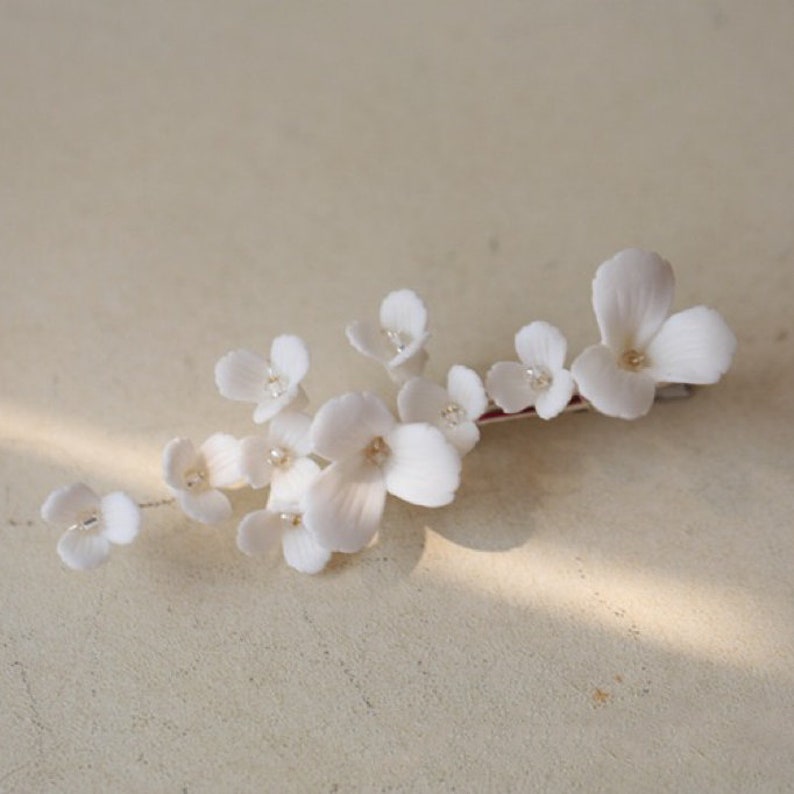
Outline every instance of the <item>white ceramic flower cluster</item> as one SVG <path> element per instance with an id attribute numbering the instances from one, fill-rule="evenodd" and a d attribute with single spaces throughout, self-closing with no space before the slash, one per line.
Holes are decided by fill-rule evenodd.
<path id="1" fill-rule="evenodd" d="M 470 367 L 454 365 L 442 386 L 421 376 L 427 361 L 428 319 L 424 303 L 412 290 L 391 292 L 381 303 L 379 323 L 353 322 L 346 333 L 354 349 L 382 363 L 399 387 L 396 418 L 377 395 L 354 391 L 329 400 L 312 417 L 303 412 L 308 403 L 302 384 L 309 368 L 309 354 L 301 338 L 285 334 L 274 339 L 267 358 L 243 349 L 228 353 L 216 364 L 215 381 L 223 397 L 254 404 L 253 422 L 267 425 L 263 434 L 240 439 L 217 432 L 196 448 L 190 440 L 177 438 L 164 447 L 163 478 L 187 517 L 209 525 L 232 518 L 232 504 L 222 489 L 270 487 L 265 506 L 243 517 L 237 529 L 237 547 L 248 555 L 267 554 L 280 546 L 288 565 L 307 574 L 322 571 L 333 552 L 357 553 L 377 536 L 388 494 L 420 506 L 438 507 L 451 503 L 460 483 L 461 459 L 477 444 L 490 399 L 505 415 L 533 409 L 543 420 L 558 416 L 576 395 L 606 415 L 635 420 L 650 410 L 658 385 L 671 383 L 710 384 L 728 370 L 737 344 L 734 335 L 717 312 L 702 305 L 668 317 L 675 283 L 671 266 L 654 253 L 629 248 L 600 266 L 593 283 L 593 303 L 602 341 L 584 350 L 566 370 L 567 341 L 558 328 L 539 320 L 521 328 L 514 339 L 518 360 L 493 364 L 484 382 Z M 117 492 L 100 499 L 82 483 L 53 491 L 42 508 L 43 519 L 66 528 L 57 550 L 69 568 L 94 568 L 107 558 L 111 543 L 130 543 L 138 533 L 141 512 L 128 496 Z"/>

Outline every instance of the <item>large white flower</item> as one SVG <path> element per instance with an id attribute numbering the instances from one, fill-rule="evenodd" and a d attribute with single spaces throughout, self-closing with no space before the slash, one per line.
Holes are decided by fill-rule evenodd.
<path id="1" fill-rule="evenodd" d="M 567 341 L 559 329 L 543 321 L 535 321 L 521 328 L 515 336 L 515 346 L 520 362 L 499 362 L 493 365 L 486 376 L 486 386 L 488 393 L 497 405 L 507 413 L 517 413 L 533 405 L 538 416 L 544 419 L 550 419 L 558 415 L 570 401 L 574 388 L 574 381 L 570 372 L 564 368 L 567 346 Z"/>
<path id="2" fill-rule="evenodd" d="M 708 384 L 717 382 L 730 366 L 736 347 L 736 338 L 718 313 L 704 306 L 698 306 L 667 317 L 675 293 L 672 267 L 656 254 L 636 249 L 628 249 L 617 254 L 599 267 L 593 282 L 593 305 L 601 336 L 601 343 L 585 349 L 572 364 L 572 372 L 581 393 L 598 411 L 611 416 L 627 419 L 637 418 L 647 413 L 653 402 L 657 384 L 677 382 L 693 384 Z"/>
<path id="3" fill-rule="evenodd" d="M 257 404 L 253 416 L 255 423 L 264 423 L 289 406 L 294 410 L 300 410 L 307 404 L 306 396 L 300 384 L 308 372 L 309 356 L 306 345 L 298 336 L 282 335 L 275 338 L 270 349 L 269 359 L 247 350 L 230 351 L 218 361 L 215 368 L 216 384 L 221 394 L 229 399 Z"/>
<path id="4" fill-rule="evenodd" d="M 249 513 L 242 519 L 237 532 L 237 546 L 243 552 L 251 556 L 268 554 L 280 545 L 286 563 L 300 572 L 312 574 L 317 573 L 324 568 L 331 556 L 331 551 L 320 545 L 314 536 L 303 524 L 303 511 L 301 500 L 311 482 L 316 478 L 319 470 L 316 466 L 313 472 L 306 468 L 292 477 L 293 492 L 289 501 L 274 500 L 272 492 L 267 508 Z"/>
<path id="5" fill-rule="evenodd" d="M 124 545 L 131 543 L 139 532 L 141 517 L 139 506 L 124 492 L 114 492 L 100 498 L 95 492 L 83 483 L 76 483 L 56 490 L 49 494 L 41 509 L 42 518 L 47 522 L 66 530 L 58 542 L 57 551 L 62 561 L 69 567 L 76 570 L 87 570 L 95 568 L 107 560 L 111 544 Z"/>
<path id="6" fill-rule="evenodd" d="M 271 485 L 271 499 L 280 502 L 294 502 L 298 500 L 306 477 L 314 477 L 319 471 L 318 465 L 308 457 L 312 449 L 310 432 L 312 420 L 307 414 L 289 412 L 277 415 L 269 424 L 266 435 L 244 438 L 241 443 L 241 472 L 253 488 L 260 488 Z"/>
<path id="7" fill-rule="evenodd" d="M 447 439 L 462 456 L 466 454 L 478 443 L 480 432 L 475 422 L 486 410 L 488 401 L 480 376 L 470 368 L 456 364 L 448 372 L 446 389 L 423 377 L 412 378 L 400 389 L 397 400 L 400 419 L 405 422 L 426 422 L 439 428 Z"/>
<path id="8" fill-rule="evenodd" d="M 421 298 L 412 290 L 402 289 L 388 294 L 381 303 L 379 316 L 380 326 L 365 321 L 354 321 L 347 326 L 346 333 L 348 340 L 357 351 L 382 363 L 395 381 L 400 382 L 422 373 L 428 357 L 424 347 L 429 336 L 427 329 L 427 310 Z"/>
<path id="9" fill-rule="evenodd" d="M 318 411 L 312 426 L 313 449 L 332 463 L 321 472 L 305 496 L 304 523 L 322 546 L 335 551 L 354 552 L 366 546 L 375 537 L 382 515 L 387 492 L 413 504 L 431 507 L 446 505 L 453 500 L 460 480 L 460 457 L 438 429 L 426 423 L 399 424 L 380 399 L 370 393 L 349 393 L 329 401 Z"/>
<path id="10" fill-rule="evenodd" d="M 166 445 L 163 452 L 163 472 L 164 480 L 178 500 L 182 510 L 191 518 L 204 524 L 216 524 L 231 517 L 232 508 L 228 497 L 218 489 L 239 486 L 243 480 L 240 464 L 240 442 L 232 436 L 224 433 L 216 433 L 211 436 L 196 449 L 189 439 L 175 438 Z"/>

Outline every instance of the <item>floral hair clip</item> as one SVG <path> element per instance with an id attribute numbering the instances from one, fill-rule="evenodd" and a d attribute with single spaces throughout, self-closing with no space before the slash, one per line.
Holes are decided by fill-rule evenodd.
<path id="1" fill-rule="evenodd" d="M 307 574 L 322 571 L 334 552 L 354 553 L 368 546 L 377 536 L 388 494 L 416 505 L 439 508 L 452 502 L 460 484 L 461 460 L 478 443 L 482 424 L 530 412 L 547 421 L 567 410 L 590 407 L 615 418 L 635 419 L 647 414 L 661 388 L 674 384 L 703 385 L 717 382 L 730 366 L 737 342 L 718 312 L 702 305 L 668 316 L 675 290 L 672 266 L 656 254 L 628 248 L 599 266 L 593 282 L 593 306 L 602 340 L 581 352 L 566 370 L 567 342 L 560 329 L 540 320 L 522 327 L 514 337 L 517 360 L 494 363 L 483 380 L 472 368 L 453 365 L 442 385 L 421 376 L 427 361 L 428 317 L 424 302 L 408 288 L 389 293 L 380 305 L 379 324 L 357 320 L 346 328 L 347 339 L 357 351 L 382 363 L 398 386 L 396 417 L 376 394 L 355 391 L 330 399 L 311 416 L 304 412 L 309 402 L 301 385 L 309 369 L 309 351 L 298 336 L 284 335 L 274 338 L 267 358 L 246 350 L 234 350 L 217 361 L 215 381 L 222 396 L 254 405 L 253 422 L 266 425 L 262 433 L 241 439 L 218 432 L 196 447 L 191 440 L 178 438 L 165 445 L 162 462 L 164 481 L 186 516 L 210 525 L 231 519 L 234 507 L 224 491 L 244 487 L 269 490 L 263 507 L 242 517 L 237 530 L 237 547 L 247 555 L 268 554 L 280 547 L 288 565 Z M 42 506 L 42 519 L 65 529 L 57 550 L 65 565 L 75 569 L 92 569 L 108 559 L 111 544 L 128 544 L 137 536 L 140 524 L 139 505 L 120 491 L 101 498 L 85 485 L 77 484 L 53 491 Z"/>

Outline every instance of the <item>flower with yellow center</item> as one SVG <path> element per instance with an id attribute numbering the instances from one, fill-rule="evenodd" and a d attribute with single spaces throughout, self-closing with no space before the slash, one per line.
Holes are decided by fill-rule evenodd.
<path id="1" fill-rule="evenodd" d="M 696 306 L 668 317 L 674 294 L 674 278 L 671 266 L 655 253 L 634 249 L 627 249 L 617 254 L 599 267 L 593 282 L 593 305 L 601 336 L 601 343 L 587 348 L 573 361 L 572 372 L 580 392 L 598 411 L 610 416 L 626 419 L 638 418 L 648 412 L 653 402 L 657 385 L 668 383 L 709 384 L 717 382 L 730 366 L 736 347 L 736 338 L 718 312 L 704 306 Z"/>

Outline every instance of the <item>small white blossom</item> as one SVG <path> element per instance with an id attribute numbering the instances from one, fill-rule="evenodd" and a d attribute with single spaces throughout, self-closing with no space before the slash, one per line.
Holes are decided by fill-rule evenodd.
<path id="1" fill-rule="evenodd" d="M 319 471 L 318 465 L 307 456 L 311 453 L 311 437 L 310 432 L 312 420 L 307 414 L 289 412 L 276 415 L 269 425 L 265 436 L 254 436 L 243 439 L 241 443 L 241 472 L 254 489 L 271 485 L 271 499 L 280 502 L 296 502 L 306 477 L 314 477 Z"/>
<path id="2" fill-rule="evenodd" d="M 427 310 L 421 298 L 412 290 L 402 289 L 388 294 L 381 303 L 379 317 L 380 325 L 362 321 L 354 321 L 347 326 L 346 333 L 348 340 L 357 351 L 382 363 L 395 381 L 403 382 L 407 379 L 421 374 L 428 359 L 424 347 L 430 334 L 427 330 Z"/>
<path id="3" fill-rule="evenodd" d="M 481 435 L 475 421 L 486 411 L 488 400 L 480 377 L 470 368 L 456 364 L 448 372 L 446 389 L 423 377 L 413 378 L 403 385 L 397 397 L 399 417 L 404 422 L 426 422 L 439 428 L 447 439 L 461 455 L 467 454 L 478 442 Z"/>
<path id="4" fill-rule="evenodd" d="M 653 402 L 657 384 L 676 382 L 695 384 L 714 384 L 729 369 L 736 346 L 736 338 L 718 312 L 701 305 L 667 317 L 674 295 L 674 277 L 671 265 L 656 254 L 636 249 L 628 249 L 617 254 L 599 267 L 593 282 L 593 305 L 601 336 L 601 343 L 585 349 L 572 364 L 572 372 L 582 395 L 600 412 L 617 418 L 634 419 L 647 413 Z"/>
<path id="5" fill-rule="evenodd" d="M 303 524 L 302 514 L 296 509 L 287 509 L 276 511 L 268 508 L 248 513 L 238 526 L 237 543 L 239 550 L 250 556 L 257 556 L 271 553 L 280 543 L 284 558 L 288 565 L 299 572 L 310 574 L 320 573 L 324 568 L 333 553 L 320 545 Z"/>
<path id="6" fill-rule="evenodd" d="M 387 492 L 410 503 L 430 507 L 446 505 L 452 501 L 459 484 L 461 463 L 459 455 L 437 428 L 425 423 L 399 424 L 379 398 L 369 393 L 349 393 L 326 402 L 317 413 L 312 426 L 312 440 L 315 453 L 332 462 L 318 476 L 305 495 L 304 523 L 321 545 L 333 551 L 354 552 L 363 548 L 375 537 L 382 515 Z"/>
<path id="7" fill-rule="evenodd" d="M 303 511 L 301 500 L 311 482 L 316 478 L 319 468 L 315 467 L 314 473 L 306 469 L 292 478 L 294 500 L 280 502 L 271 496 L 267 508 L 249 513 L 242 519 L 237 532 L 237 545 L 242 552 L 250 556 L 267 555 L 280 545 L 285 560 L 289 566 L 303 573 L 313 574 L 321 571 L 330 559 L 331 551 L 321 546 L 303 524 Z"/>
<path id="8" fill-rule="evenodd" d="M 240 442 L 232 436 L 224 433 L 217 433 L 210 436 L 197 450 L 189 439 L 175 438 L 167 444 L 163 452 L 163 475 L 165 481 L 178 501 L 185 514 L 196 521 L 207 524 L 216 524 L 231 517 L 232 508 L 228 497 L 218 489 L 239 486 L 243 478 L 240 466 Z"/>
<path id="9" fill-rule="evenodd" d="M 218 361 L 215 368 L 216 384 L 221 394 L 228 399 L 256 404 L 253 416 L 255 422 L 260 424 L 267 421 L 289 406 L 291 410 L 301 410 L 307 402 L 301 383 L 309 369 L 309 355 L 305 344 L 299 337 L 291 335 L 280 335 L 272 343 L 268 359 L 247 350 L 230 351 Z"/>
<path id="10" fill-rule="evenodd" d="M 515 348 L 520 362 L 498 362 L 491 367 L 486 377 L 487 392 L 498 406 L 507 413 L 517 413 L 533 405 L 538 416 L 544 419 L 550 419 L 558 415 L 566 406 L 573 395 L 574 381 L 570 372 L 564 368 L 567 346 L 567 341 L 559 329 L 543 321 L 536 321 L 520 329 L 515 336 Z"/>
<path id="11" fill-rule="evenodd" d="M 131 543 L 139 533 L 141 518 L 139 506 L 124 492 L 116 492 L 100 497 L 85 484 L 77 483 L 53 491 L 47 498 L 41 508 L 41 516 L 48 523 L 66 529 L 57 546 L 57 551 L 62 561 L 69 567 L 76 570 L 87 570 L 95 568 L 107 560 L 111 544 L 124 545 Z"/>

